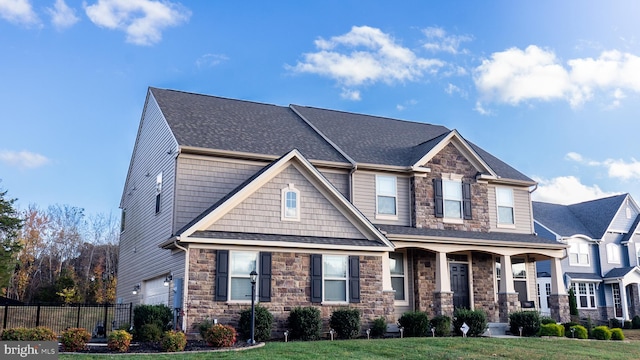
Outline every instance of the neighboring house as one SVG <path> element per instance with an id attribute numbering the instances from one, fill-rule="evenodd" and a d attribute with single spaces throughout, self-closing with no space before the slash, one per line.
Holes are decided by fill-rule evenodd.
<path id="1" fill-rule="evenodd" d="M 536 305 L 535 260 L 550 260 L 555 266 L 551 294 L 553 315 L 559 320 L 568 320 L 568 300 L 559 270 L 566 244 L 534 236 L 530 194 L 534 181 L 446 127 L 295 105 L 278 106 L 155 88 L 149 88 L 121 200 L 122 217 L 117 298 L 122 302 L 167 304 L 181 309 L 183 328 L 192 332 L 193 326 L 207 318 L 234 324 L 240 311 L 250 304 L 249 272 L 258 272 L 256 300 L 275 314 L 276 331 L 284 331 L 289 311 L 296 306 L 318 306 L 326 323 L 333 310 L 346 306 L 362 310 L 364 327 L 380 316 L 393 324 L 404 311 L 418 310 L 451 316 L 456 307 L 483 309 L 491 322 L 508 322 L 508 313 Z"/>
<path id="2" fill-rule="evenodd" d="M 640 296 L 638 287 L 640 283 L 640 209 L 629 193 L 570 205 L 562 205 L 539 202 L 533 202 L 535 229 L 539 236 L 568 243 L 567 256 L 561 262 L 566 288 L 572 287 L 575 293 L 580 316 L 605 321 L 612 318 L 629 320 L 640 313 Z M 538 279 L 538 291 L 541 297 L 541 309 L 544 313 L 547 304 L 545 295 L 550 292 L 548 272 L 549 262 L 537 263 Z"/>

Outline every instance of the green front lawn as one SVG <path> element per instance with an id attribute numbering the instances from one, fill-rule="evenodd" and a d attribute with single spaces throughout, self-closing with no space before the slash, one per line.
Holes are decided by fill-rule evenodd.
<path id="1" fill-rule="evenodd" d="M 588 359 L 640 359 L 640 341 L 613 341 L 577 340 L 562 338 L 455 338 L 422 338 L 355 340 L 343 341 L 283 342 L 270 342 L 261 348 L 248 350 L 213 353 L 175 354 L 153 354 L 153 360 L 238 359 L 263 359 L 267 360 L 284 359 L 308 359 L 312 360 L 325 359 L 425 359 L 522 359 L 526 360 L 545 359 L 561 360 Z M 59 355 L 60 360 L 115 359 L 150 359 L 145 355 L 120 355 L 116 356 L 94 355 Z"/>

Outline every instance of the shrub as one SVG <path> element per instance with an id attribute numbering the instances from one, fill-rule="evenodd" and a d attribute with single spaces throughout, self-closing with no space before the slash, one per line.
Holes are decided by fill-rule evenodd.
<path id="1" fill-rule="evenodd" d="M 146 341 L 142 338 L 141 339 L 139 332 L 145 324 L 156 324 L 159 330 L 159 333 L 155 341 L 158 341 L 163 331 L 170 329 L 170 324 L 172 320 L 172 313 L 170 308 L 164 305 L 145 305 L 141 304 L 136 306 L 134 309 L 134 315 L 133 319 L 134 325 L 134 337 L 138 340 Z"/>
<path id="2" fill-rule="evenodd" d="M 66 351 L 77 351 L 82 350 L 86 348 L 86 343 L 91 339 L 91 335 L 86 329 L 82 328 L 71 328 L 64 331 L 61 335 L 60 342 L 65 352 Z"/>
<path id="3" fill-rule="evenodd" d="M 273 321 L 273 316 L 268 309 L 259 305 L 255 305 L 255 327 L 254 340 L 259 342 L 271 339 L 271 333 Z M 250 339 L 251 325 L 251 308 L 243 310 L 240 314 L 240 317 L 238 330 L 242 337 L 246 339 Z"/>
<path id="4" fill-rule="evenodd" d="M 570 326 L 568 331 L 565 331 L 565 336 L 580 339 L 588 339 L 588 333 L 587 329 L 583 326 L 578 324 L 579 325 L 574 325 Z M 571 330 L 572 329 L 575 331 L 571 332 Z"/>
<path id="5" fill-rule="evenodd" d="M 163 351 L 168 352 L 172 352 L 183 351 L 187 344 L 186 335 L 182 332 L 177 331 L 173 330 L 169 330 L 164 333 L 161 340 L 161 347 Z"/>
<path id="6" fill-rule="evenodd" d="M 231 347 L 236 341 L 236 330 L 232 327 L 227 325 L 215 324 L 206 332 L 205 336 L 205 340 L 210 346 L 215 347 Z"/>
<path id="7" fill-rule="evenodd" d="M 208 330 L 214 325 L 213 321 L 207 318 L 200 323 L 198 324 L 194 324 L 194 326 L 193 327 L 198 329 L 200 336 L 201 334 L 202 339 L 204 339 Z"/>
<path id="8" fill-rule="evenodd" d="M 623 324 L 619 319 L 615 318 L 611 318 L 610 320 L 609 318 L 609 328 L 620 328 L 624 325 Z"/>
<path id="9" fill-rule="evenodd" d="M 632 326 L 632 321 L 630 320 L 625 320 L 624 323 L 624 329 L 630 329 L 634 328 Z"/>
<path id="10" fill-rule="evenodd" d="M 127 352 L 130 346 L 132 338 L 131 334 L 125 330 L 120 329 L 113 331 L 109 334 L 108 339 L 107 347 L 111 350 L 122 352 Z"/>
<path id="11" fill-rule="evenodd" d="M 11 328 L 9 329 L 5 329 L 0 337 L 1 340 L 8 341 L 27 341 L 28 333 L 31 329 L 23 328 Z"/>
<path id="12" fill-rule="evenodd" d="M 557 323 L 553 318 L 545 316 L 543 316 L 539 318 L 540 324 L 555 324 Z"/>
<path id="13" fill-rule="evenodd" d="M 404 331 L 403 336 L 410 337 L 422 337 L 426 336 L 429 329 L 429 321 L 428 317 L 426 313 L 421 311 L 410 311 L 403 314 L 398 321 L 399 325 L 403 327 Z"/>
<path id="14" fill-rule="evenodd" d="M 386 320 L 385 318 L 381 316 L 373 320 L 372 328 L 371 331 L 370 335 L 373 337 L 383 337 L 387 331 L 387 325 Z"/>
<path id="15" fill-rule="evenodd" d="M 320 338 L 321 334 L 322 324 L 320 314 L 320 310 L 314 307 L 308 306 L 310 307 L 295 307 L 290 313 L 288 319 L 288 326 L 291 332 L 291 339 L 312 340 L 316 340 Z"/>
<path id="16" fill-rule="evenodd" d="M 606 326 L 597 326 L 593 329 L 592 334 L 593 338 L 597 339 L 598 340 L 610 340 L 612 335 L 611 334 L 611 330 Z"/>
<path id="17" fill-rule="evenodd" d="M 136 330 L 135 335 L 136 339 L 140 341 L 148 341 L 155 342 L 159 341 L 162 335 L 163 331 L 157 323 L 149 323 L 142 325 L 142 327 Z"/>
<path id="18" fill-rule="evenodd" d="M 435 329 L 435 335 L 439 337 L 449 336 L 451 332 L 451 319 L 447 316 L 443 315 L 439 315 L 430 320 L 430 326 Z"/>
<path id="19" fill-rule="evenodd" d="M 565 334 L 567 337 L 571 337 L 571 333 L 570 330 L 573 326 L 577 325 L 581 325 L 579 323 L 575 322 L 566 322 L 568 323 L 563 323 L 563 325 L 565 329 Z M 586 331 L 586 328 L 585 329 Z"/>
<path id="20" fill-rule="evenodd" d="M 570 311 L 570 315 L 573 316 L 578 316 L 579 314 L 577 304 L 577 300 L 572 286 L 571 288 L 570 286 L 568 294 Z"/>
<path id="21" fill-rule="evenodd" d="M 638 315 L 637 315 L 632 318 L 632 328 L 635 329 L 640 329 L 640 316 Z"/>
<path id="22" fill-rule="evenodd" d="M 611 340 L 624 340 L 624 335 L 622 329 L 618 328 L 614 328 L 612 329 L 611 330 Z"/>
<path id="23" fill-rule="evenodd" d="M 56 341 L 58 340 L 57 336 L 54 331 L 44 326 L 40 326 L 35 328 L 26 328 L 22 327 L 18 328 L 5 329 L 0 337 L 0 340 L 11 341 Z"/>
<path id="24" fill-rule="evenodd" d="M 475 337 L 480 336 L 486 331 L 487 326 L 487 322 L 486 313 L 481 310 L 470 310 L 461 308 L 454 311 L 453 325 L 455 330 L 457 334 L 462 335 L 462 331 L 460 329 L 465 322 L 470 328 L 467 334 L 467 336 Z"/>
<path id="25" fill-rule="evenodd" d="M 31 333 L 30 338 L 31 336 L 31 340 L 38 341 L 54 341 L 58 340 L 58 338 L 55 332 L 49 328 L 47 327 L 42 326 L 38 326 L 38 327 L 30 329 Z"/>
<path id="26" fill-rule="evenodd" d="M 350 309 L 346 308 L 344 309 L 337 309 L 331 314 L 329 322 L 331 328 L 336 331 L 339 338 L 344 339 L 352 339 L 357 337 L 360 333 L 360 327 L 361 323 L 360 318 L 360 311 L 357 309 Z"/>
<path id="27" fill-rule="evenodd" d="M 538 331 L 539 336 L 548 336 L 563 337 L 564 335 L 565 330 L 564 326 L 554 323 L 551 323 L 547 324 L 541 324 L 539 328 L 539 333 Z"/>
<path id="28" fill-rule="evenodd" d="M 522 327 L 522 335 L 527 337 L 536 335 L 540 329 L 540 325 L 539 314 L 534 311 L 521 311 L 509 314 L 509 318 L 510 328 L 511 334 L 516 335 L 520 335 L 520 327 Z"/>

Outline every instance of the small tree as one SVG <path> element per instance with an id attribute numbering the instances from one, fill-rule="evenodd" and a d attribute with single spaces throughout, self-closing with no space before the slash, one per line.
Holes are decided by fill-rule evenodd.
<path id="1" fill-rule="evenodd" d="M 573 316 L 579 316 L 579 314 L 577 304 L 577 300 L 572 286 L 569 289 L 569 295 L 568 293 L 569 299 L 570 315 Z"/>
<path id="2" fill-rule="evenodd" d="M 3 251 L 0 251 L 0 294 L 5 294 L 15 267 L 18 254 L 22 248 L 22 244 L 18 238 L 18 231 L 22 228 L 23 221 L 19 218 L 18 213 L 14 206 L 15 199 L 5 199 L 7 191 L 0 191 L 0 247 Z"/>

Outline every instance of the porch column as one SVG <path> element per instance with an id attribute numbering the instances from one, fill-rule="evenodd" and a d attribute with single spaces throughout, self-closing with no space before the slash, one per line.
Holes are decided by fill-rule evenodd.
<path id="1" fill-rule="evenodd" d="M 551 317 L 557 321 L 563 322 L 567 322 L 571 319 L 568 296 L 563 279 L 563 274 L 559 257 L 550 259 L 551 265 L 551 293 L 549 299 L 549 306 Z"/>
<path id="2" fill-rule="evenodd" d="M 627 291 L 626 287 L 623 282 L 622 279 L 619 283 L 620 290 L 622 313 L 624 321 L 625 320 L 630 320 L 629 316 L 629 312 L 627 300 Z"/>
<path id="3" fill-rule="evenodd" d="M 444 315 L 452 317 L 454 308 L 453 301 L 453 293 L 451 290 L 451 284 L 449 270 L 449 266 L 447 260 L 447 252 L 436 252 L 436 282 L 435 286 L 433 310 L 436 315 Z"/>
<path id="4" fill-rule="evenodd" d="M 501 272 L 500 287 L 498 297 L 499 318 L 501 322 L 508 322 L 510 313 L 521 310 L 520 304 L 518 299 L 518 295 L 515 291 L 513 280 L 513 273 L 511 259 L 509 255 L 501 255 Z"/>

